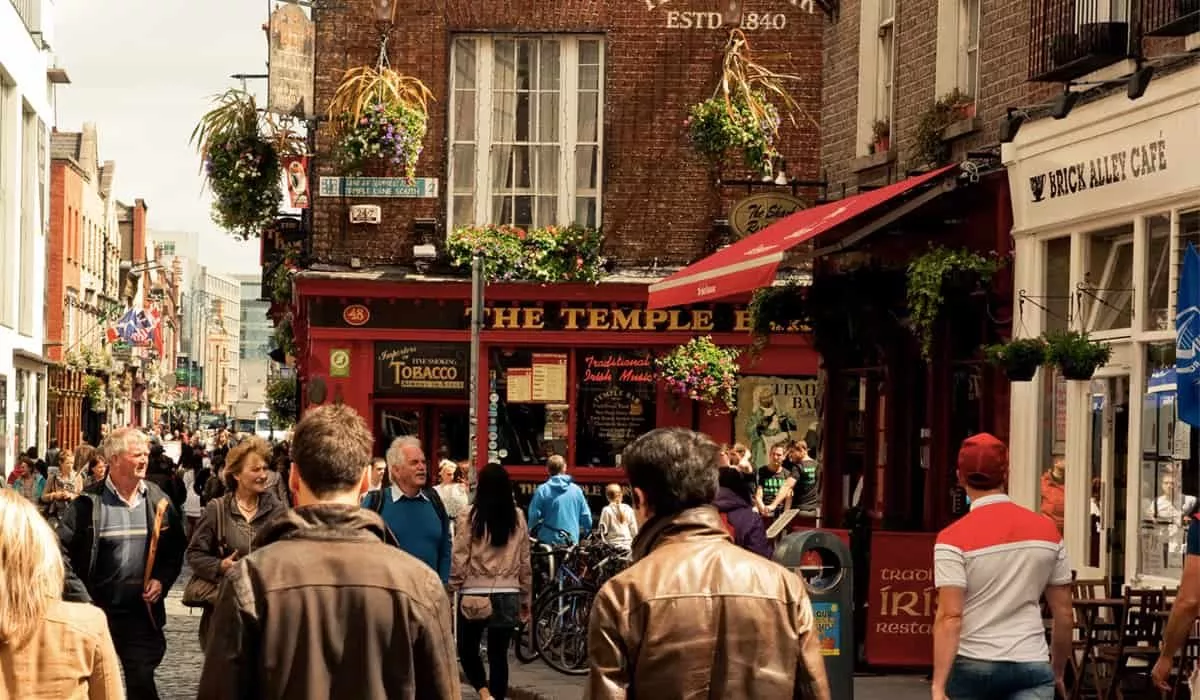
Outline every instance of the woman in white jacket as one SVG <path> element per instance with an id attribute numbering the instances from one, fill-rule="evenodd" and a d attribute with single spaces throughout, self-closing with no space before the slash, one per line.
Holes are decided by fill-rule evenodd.
<path id="1" fill-rule="evenodd" d="M 602 511 L 599 522 L 599 530 L 603 541 L 612 546 L 627 551 L 631 549 L 632 542 L 638 532 L 638 527 L 634 511 L 631 507 L 623 502 L 623 488 L 616 483 L 606 486 L 606 496 L 609 502 Z"/>

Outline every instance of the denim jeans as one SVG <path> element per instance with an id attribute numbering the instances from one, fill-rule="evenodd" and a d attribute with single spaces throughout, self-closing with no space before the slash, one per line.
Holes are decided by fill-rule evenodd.
<path id="1" fill-rule="evenodd" d="M 1055 700 L 1055 685 L 1052 667 L 1048 662 L 1023 662 L 986 661 L 957 656 L 952 667 L 945 691 L 950 700 Z"/>

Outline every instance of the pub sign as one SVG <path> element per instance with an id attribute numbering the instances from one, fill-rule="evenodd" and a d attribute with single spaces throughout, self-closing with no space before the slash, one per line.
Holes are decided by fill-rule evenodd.
<path id="1" fill-rule="evenodd" d="M 468 398 L 467 383 L 469 375 L 469 345 L 460 343 L 399 342 L 388 341 L 375 343 L 375 390 L 377 395 L 431 398 Z"/>

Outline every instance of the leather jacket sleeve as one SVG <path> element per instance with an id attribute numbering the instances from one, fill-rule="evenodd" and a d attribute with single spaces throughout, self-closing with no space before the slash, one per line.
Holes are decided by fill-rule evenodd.
<path id="1" fill-rule="evenodd" d="M 197 698 L 201 700 L 223 700 L 260 698 L 259 681 L 256 675 L 260 631 L 252 587 L 249 582 L 245 562 L 239 562 L 226 575 L 219 589 L 217 602 L 214 606 Z"/>
<path id="2" fill-rule="evenodd" d="M 152 577 L 161 583 L 164 597 L 178 579 L 182 568 L 187 543 L 180 512 L 168 498 L 168 504 L 164 519 L 166 524 L 161 532 L 158 553 L 153 568 Z"/>
<path id="3" fill-rule="evenodd" d="M 830 700 L 830 692 L 818 637 L 816 633 L 810 600 L 806 596 L 797 608 L 798 619 L 795 626 L 801 637 L 800 654 L 796 671 L 796 686 L 792 697 L 798 700 Z"/>
<path id="4" fill-rule="evenodd" d="M 86 538 L 87 520 L 90 516 L 90 501 L 86 495 L 75 499 L 66 510 L 56 528 L 65 570 L 63 599 L 67 601 L 88 603 L 93 602 L 85 585 L 80 577 L 80 573 L 87 575 L 87 571 L 81 572 L 75 570 L 78 565 L 88 566 L 88 562 L 73 561 L 72 553 L 79 550 L 82 543 L 76 540 Z M 81 523 L 81 511 L 86 511 L 82 515 Z"/>
<path id="5" fill-rule="evenodd" d="M 622 622 L 626 617 L 615 599 L 610 585 L 605 585 L 594 600 L 589 622 L 588 647 L 590 668 L 584 696 L 586 700 L 624 699 L 628 696 L 629 676 L 627 670 L 627 651 Z"/>
<path id="6" fill-rule="evenodd" d="M 452 630 L 450 597 L 439 588 L 430 596 L 434 602 L 432 606 L 424 609 L 423 619 L 419 621 L 420 626 L 413 644 L 413 666 L 416 672 L 415 683 L 415 696 L 419 698 L 459 698 L 462 694 L 457 663 L 457 652 Z"/>
<path id="7" fill-rule="evenodd" d="M 193 574 L 213 583 L 220 583 L 222 576 L 220 567 L 223 551 L 223 543 L 218 541 L 217 530 L 217 519 L 221 517 L 217 500 L 207 505 L 186 549 L 186 560 Z"/>
<path id="8" fill-rule="evenodd" d="M 473 534 L 466 510 L 458 515 L 452 546 L 452 558 L 449 582 L 449 589 L 456 591 L 460 589 L 466 577 L 469 562 L 471 538 Z M 524 532 L 519 534 L 524 537 Z"/>

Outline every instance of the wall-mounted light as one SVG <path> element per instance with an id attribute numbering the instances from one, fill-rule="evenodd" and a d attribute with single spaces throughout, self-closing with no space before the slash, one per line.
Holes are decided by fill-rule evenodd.
<path id="1" fill-rule="evenodd" d="M 1154 67 L 1151 65 L 1145 65 L 1140 68 L 1130 76 L 1127 86 L 1127 95 L 1130 100 L 1136 100 L 1143 96 L 1147 89 L 1150 83 L 1154 73 Z"/>
<path id="2" fill-rule="evenodd" d="M 373 0 L 376 23 L 383 28 L 389 28 L 395 25 L 396 0 Z"/>
<path id="3" fill-rule="evenodd" d="M 1071 90 L 1069 84 L 1065 90 L 1056 97 L 1051 105 L 1050 116 L 1057 121 L 1067 117 L 1080 98 L 1080 93 Z"/>

